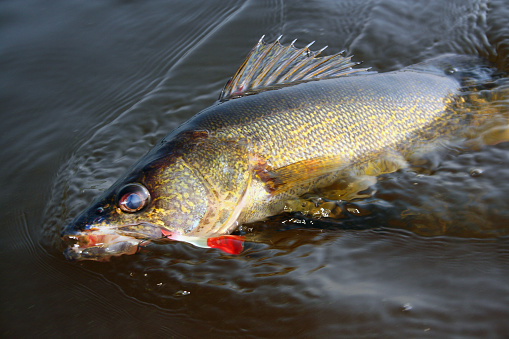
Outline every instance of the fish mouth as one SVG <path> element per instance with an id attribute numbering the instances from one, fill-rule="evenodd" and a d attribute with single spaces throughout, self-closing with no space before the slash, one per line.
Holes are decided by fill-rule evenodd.
<path id="1" fill-rule="evenodd" d="M 215 248 L 229 254 L 238 254 L 243 251 L 245 237 L 236 235 L 220 235 L 211 237 L 191 236 L 183 235 L 177 232 L 170 231 L 166 228 L 148 223 L 141 223 L 132 225 L 114 226 L 110 225 L 83 231 L 72 230 L 69 226 L 63 232 L 61 238 L 67 246 L 63 253 L 66 259 L 70 261 L 81 261 L 85 260 L 98 261 L 109 261 L 111 257 L 138 253 L 143 246 L 148 244 L 151 240 L 164 239 L 170 241 L 174 241 L 185 242 L 201 248 Z"/>
<path id="2" fill-rule="evenodd" d="M 144 244 L 148 244 L 150 240 L 163 238 L 165 237 L 160 226 L 147 223 L 140 223 L 140 224 L 116 226 L 108 226 L 84 231 L 74 232 L 66 232 L 62 235 L 62 239 L 67 246 L 63 253 L 67 260 L 72 261 L 90 260 L 99 261 L 108 261 L 112 256 L 129 255 L 137 253 Z"/>

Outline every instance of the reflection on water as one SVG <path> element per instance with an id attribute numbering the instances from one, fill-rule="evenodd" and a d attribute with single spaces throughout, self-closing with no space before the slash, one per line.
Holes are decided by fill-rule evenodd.
<path id="1" fill-rule="evenodd" d="M 428 1 L 391 1 L 203 2 L 190 4 L 129 2 L 71 4 L 66 2 L 47 3 L 35 0 L 25 7 L 14 1 L 2 1 L 1 100 L 4 114 L 1 133 L 5 146 L 0 154 L 3 174 L 2 301 L 1 329 L 4 336 L 160 336 L 200 335 L 281 337 L 356 336 L 419 337 L 501 337 L 508 332 L 509 241 L 507 237 L 509 216 L 509 142 L 490 145 L 501 137 L 487 134 L 482 142 L 428 154 L 424 161 L 397 172 L 381 175 L 374 185 L 359 185 L 361 196 L 347 202 L 330 196 L 311 195 L 289 213 L 244 227 L 240 231 L 251 239 L 247 250 L 238 257 L 181 243 L 152 243 L 139 255 L 114 258 L 110 263 L 67 263 L 61 254 L 57 234 L 62 227 L 164 135 L 215 100 L 222 86 L 261 34 L 306 42 L 317 40 L 317 46 L 330 45 L 330 54 L 344 49 L 378 71 L 393 70 L 445 52 L 474 54 L 486 57 L 507 71 L 509 35 L 505 21 L 509 10 L 505 1 Z M 508 112 L 508 102 L 501 98 L 494 110 Z"/>

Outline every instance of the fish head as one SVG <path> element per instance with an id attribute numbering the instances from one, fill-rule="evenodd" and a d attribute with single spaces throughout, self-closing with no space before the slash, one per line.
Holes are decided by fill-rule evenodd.
<path id="1" fill-rule="evenodd" d="M 96 260 L 107 259 L 112 256 L 136 253 L 139 247 L 144 241 L 162 238 L 170 232 L 186 234 L 198 226 L 209 209 L 209 199 L 215 203 L 203 181 L 179 158 L 164 166 L 159 165 L 164 161 L 159 160 L 141 171 L 136 175 L 130 175 L 116 183 L 100 198 L 69 224 L 65 228 L 62 233 L 62 237 L 69 246 L 64 253 L 67 258 L 73 260 L 87 259 Z"/>
<path id="2" fill-rule="evenodd" d="M 240 204 L 244 195 L 248 177 L 243 166 L 232 164 L 229 150 L 220 145 L 207 142 L 192 142 L 188 144 L 179 139 L 178 144 L 170 143 L 149 155 L 105 192 L 101 197 L 63 229 L 61 236 L 67 246 L 64 255 L 70 260 L 91 260 L 104 261 L 113 256 L 136 253 L 143 244 L 151 240 L 163 238 L 182 241 L 228 233 L 235 222 L 242 208 Z M 240 174 L 235 170 L 243 170 Z"/>

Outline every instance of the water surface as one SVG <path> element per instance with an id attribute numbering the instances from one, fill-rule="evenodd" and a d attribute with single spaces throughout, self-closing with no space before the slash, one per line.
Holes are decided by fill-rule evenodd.
<path id="1" fill-rule="evenodd" d="M 202 109 L 213 103 L 224 84 L 262 34 L 270 41 L 283 33 L 285 43 L 298 38 L 297 47 L 314 40 L 316 49 L 329 44 L 328 54 L 344 50 L 378 71 L 391 71 L 442 53 L 463 53 L 484 56 L 502 69 L 509 70 L 508 1 L 273 1 L 199 1 L 187 2 L 145 1 L 114 1 L 48 2 L 36 1 L 3 1 L 0 5 L 0 89 L 2 114 L 0 159 L 3 182 L 1 255 L 1 331 L 3 337 L 93 337 L 178 337 L 185 336 L 312 337 L 340 335 L 348 337 L 502 337 L 509 332 L 509 238 L 509 142 L 473 148 L 451 149 L 425 168 L 404 170 L 382 176 L 372 188 L 372 196 L 335 206 L 332 217 L 319 219 L 297 213 L 280 215 L 268 221 L 245 226 L 244 232 L 258 236 L 250 249 L 238 257 L 179 243 L 150 245 L 143 254 L 116 258 L 107 263 L 69 263 L 62 257 L 58 231 L 163 136 Z"/>

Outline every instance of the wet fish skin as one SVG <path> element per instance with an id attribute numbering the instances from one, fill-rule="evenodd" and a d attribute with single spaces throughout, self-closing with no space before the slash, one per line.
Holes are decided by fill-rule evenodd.
<path id="1" fill-rule="evenodd" d="M 266 162 L 268 171 L 277 176 L 295 176 L 301 179 L 297 182 L 283 183 L 283 189 L 267 193 L 267 182 L 258 176 L 251 185 L 257 187 L 249 191 L 251 204 L 247 206 L 239 219 L 240 223 L 251 222 L 279 212 L 287 199 L 298 196 L 314 188 L 331 184 L 344 169 L 365 164 L 388 153 L 406 153 L 415 148 L 417 144 L 428 143 L 440 137 L 450 135 L 466 126 L 465 112 L 461 107 L 465 98 L 461 94 L 460 89 L 468 83 L 489 80 L 491 69 L 477 57 L 449 55 L 395 72 L 353 76 L 307 83 L 265 92 L 224 103 L 205 110 L 194 118 L 184 128 L 202 129 L 210 131 L 216 137 L 237 140 L 247 140 L 250 145 L 249 153 Z M 322 164 L 317 170 L 305 175 L 314 180 L 305 180 L 298 172 L 306 171 L 315 159 L 321 159 Z M 289 173 L 279 173 L 286 168 Z"/>
<path id="2" fill-rule="evenodd" d="M 418 146 L 465 128 L 465 111 L 460 109 L 465 100 L 461 88 L 490 80 L 496 71 L 478 57 L 446 55 L 393 72 L 356 75 L 304 82 L 254 91 L 248 95 L 218 103 L 200 112 L 166 137 L 62 232 L 63 240 L 81 239 L 70 247 L 73 259 L 100 259 L 102 253 L 93 258 L 91 247 L 113 246 L 109 244 L 87 242 L 87 235 L 112 234 L 131 237 L 142 240 L 161 237 L 161 229 L 175 234 L 181 241 L 187 237 L 209 237 L 230 233 L 240 224 L 255 221 L 281 212 L 286 201 L 299 196 L 313 189 L 331 184 L 345 171 L 354 169 L 360 171 L 371 162 L 393 153 L 404 154 Z M 133 213 L 126 212 L 119 204 L 123 188 L 132 183 L 140 184 L 148 190 L 150 198 L 146 206 Z M 81 251 L 88 254 L 80 258 Z"/>

